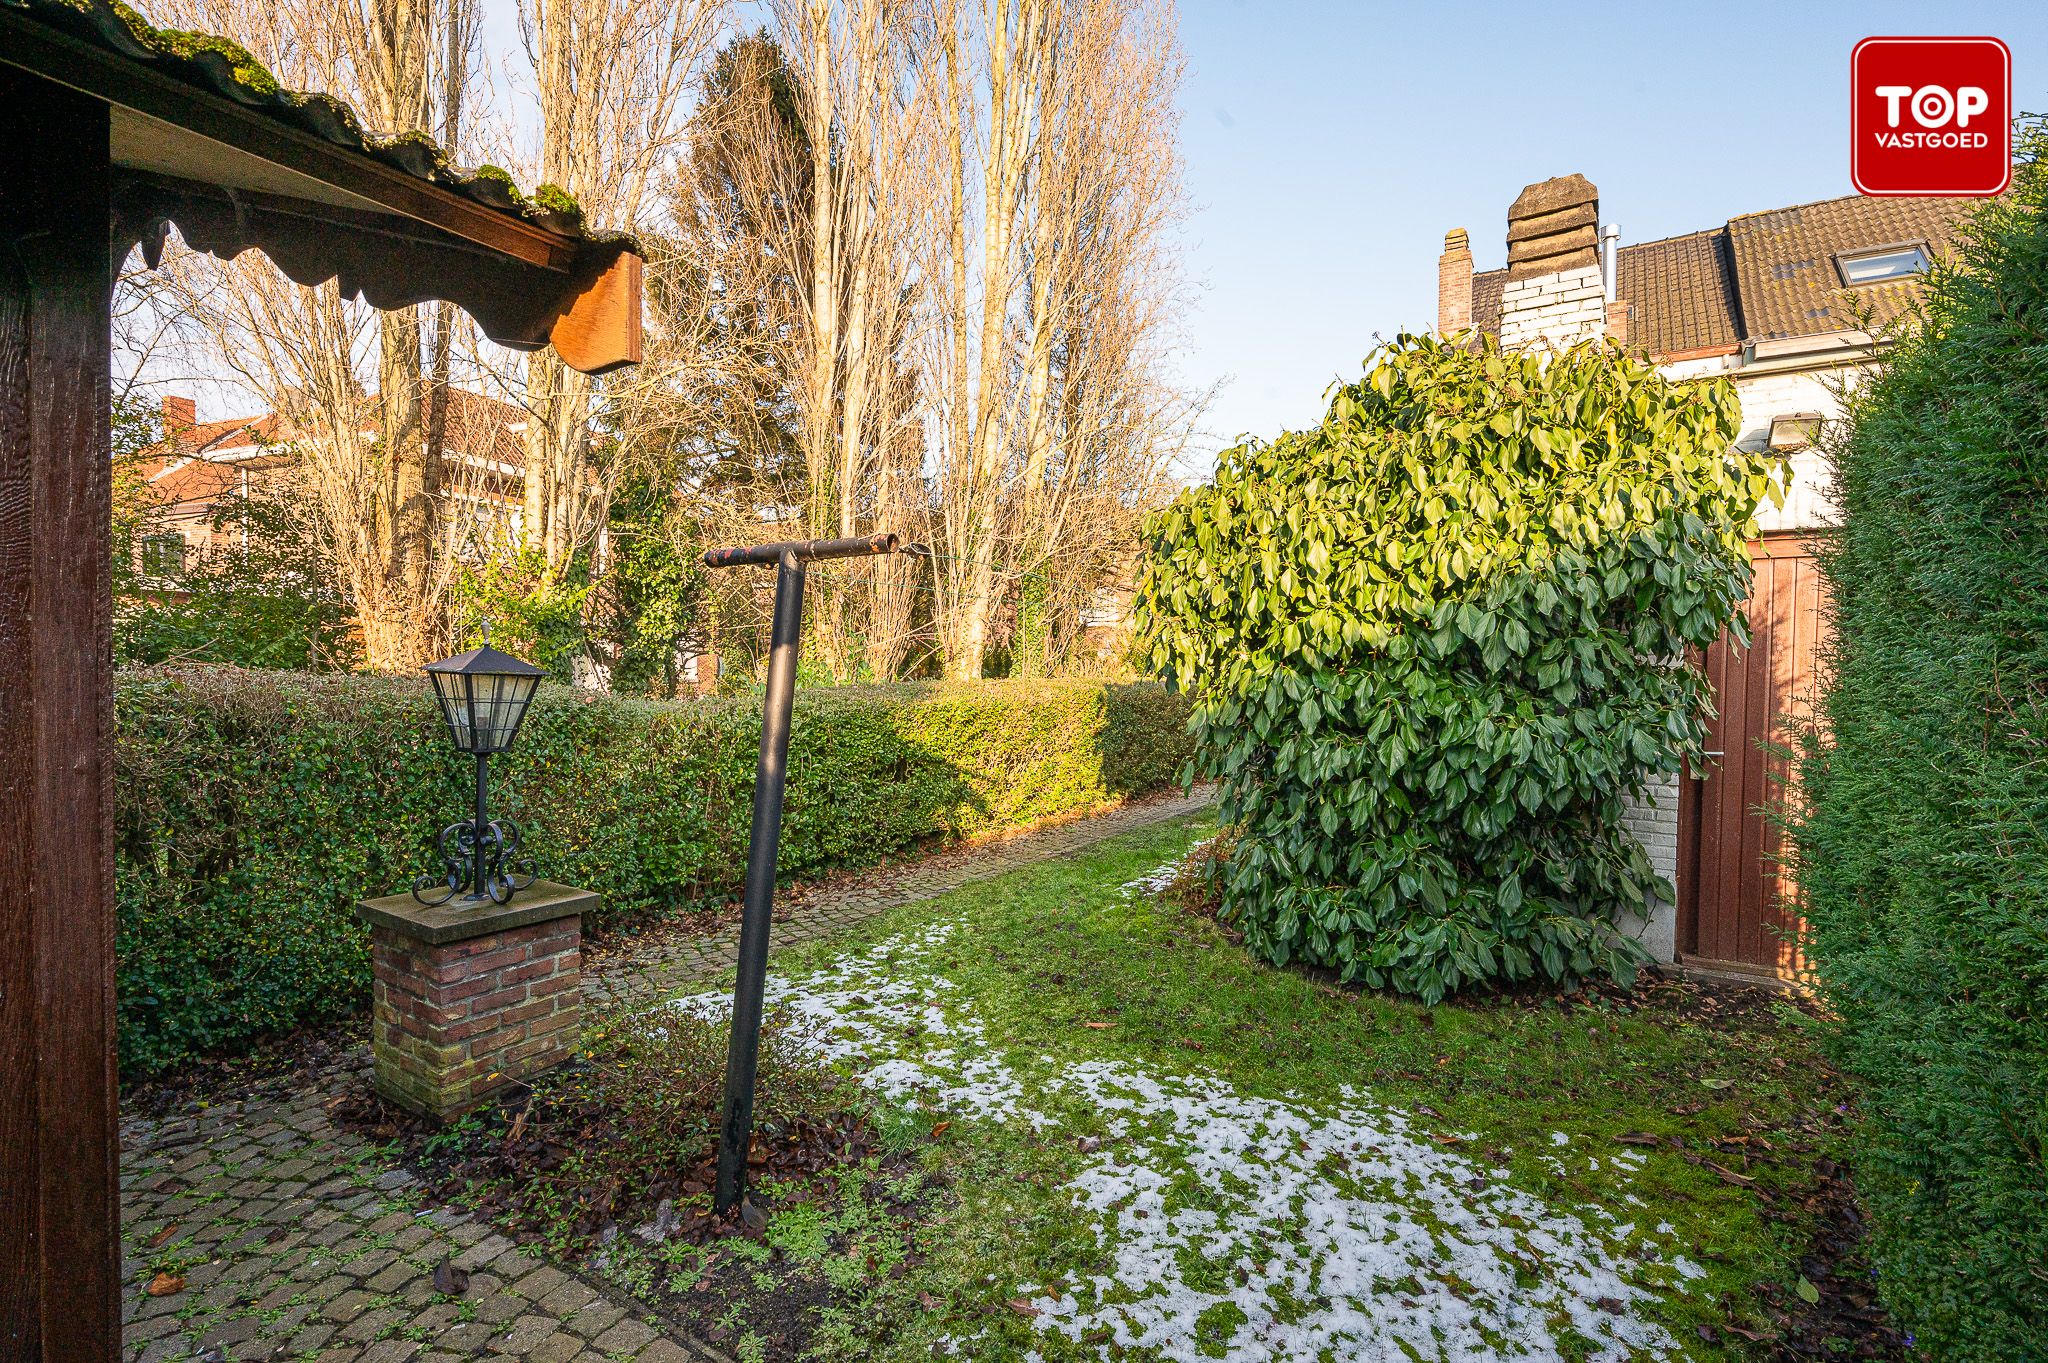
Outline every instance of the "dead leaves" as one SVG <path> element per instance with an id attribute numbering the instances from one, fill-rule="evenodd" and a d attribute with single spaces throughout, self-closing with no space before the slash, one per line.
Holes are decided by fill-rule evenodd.
<path id="1" fill-rule="evenodd" d="M 470 1275 L 467 1270 L 456 1266 L 449 1260 L 444 1259 L 433 1270 L 432 1279 L 435 1290 L 445 1296 L 460 1296 L 466 1293 L 470 1282 Z"/>
<path id="2" fill-rule="evenodd" d="M 186 1288 L 186 1277 L 182 1274 L 161 1271 L 155 1274 L 145 1289 L 146 1295 L 156 1298 L 166 1297 L 182 1293 Z"/>

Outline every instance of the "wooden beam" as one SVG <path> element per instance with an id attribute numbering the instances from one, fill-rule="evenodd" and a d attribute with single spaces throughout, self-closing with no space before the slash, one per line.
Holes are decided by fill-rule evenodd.
<path id="1" fill-rule="evenodd" d="M 574 370 L 596 374 L 639 363 L 642 358 L 642 261 L 638 255 L 625 253 L 571 300 L 565 313 L 552 326 L 549 338 L 562 360 Z"/>
<path id="2" fill-rule="evenodd" d="M 112 908 L 109 379 L 108 112 L 105 104 L 0 63 L 0 1357 L 31 1363 L 103 1363 L 119 1356 L 120 1334 Z"/>
<path id="3" fill-rule="evenodd" d="M 262 250 L 286 276 L 310 288 L 333 278 L 342 294 L 387 310 L 441 298 L 463 307 L 490 339 L 517 350 L 537 350 L 555 338 L 569 345 L 563 358 L 574 367 L 596 373 L 635 362 L 640 354 L 640 263 L 617 242 L 589 241 L 567 271 L 542 270 L 408 218 L 252 191 L 229 191 L 213 185 L 117 169 L 113 172 L 111 254 L 118 261 L 138 242 L 152 265 L 166 226 L 175 224 L 186 246 L 227 260 L 248 249 Z"/>

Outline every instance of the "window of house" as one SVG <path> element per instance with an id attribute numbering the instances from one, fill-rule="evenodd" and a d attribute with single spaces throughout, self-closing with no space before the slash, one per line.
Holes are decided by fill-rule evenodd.
<path id="1" fill-rule="evenodd" d="M 1836 261 L 1844 283 L 1851 286 L 1885 282 L 1911 277 L 1925 272 L 1931 264 L 1931 256 L 1924 243 L 1881 247 L 1863 251 L 1838 254 Z"/>
<path id="2" fill-rule="evenodd" d="M 157 578 L 173 576 L 184 571 L 187 543 L 182 535 L 173 532 L 147 536 L 140 544 L 141 570 L 144 576 Z"/>

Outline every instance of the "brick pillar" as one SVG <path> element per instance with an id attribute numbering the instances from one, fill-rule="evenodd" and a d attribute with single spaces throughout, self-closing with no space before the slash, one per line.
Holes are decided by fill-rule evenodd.
<path id="1" fill-rule="evenodd" d="M 1458 227 L 1447 233 L 1439 263 L 1439 306 L 1437 330 L 1440 335 L 1449 335 L 1472 326 L 1473 259 L 1466 230 Z"/>
<path id="2" fill-rule="evenodd" d="M 374 1085 L 379 1094 L 409 1110 L 439 1119 L 457 1115 L 480 1104 L 496 1090 L 568 1059 L 580 1030 L 580 921 L 602 901 L 595 894 L 538 880 L 506 904 L 470 907 L 461 898 L 431 909 L 406 894 L 362 902 L 357 910 L 372 928 Z"/>

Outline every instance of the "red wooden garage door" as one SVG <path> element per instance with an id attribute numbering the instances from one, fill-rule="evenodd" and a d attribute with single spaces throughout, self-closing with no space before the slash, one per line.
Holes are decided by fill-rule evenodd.
<path id="1" fill-rule="evenodd" d="M 1797 940 L 1796 889 L 1782 861 L 1784 836 L 1767 812 L 1794 798 L 1790 758 L 1783 751 L 1812 712 L 1816 652 L 1822 634 L 1821 585 L 1814 562 L 1797 534 L 1770 536 L 1752 546 L 1755 573 L 1751 596 L 1744 605 L 1753 638 L 1748 648 L 1735 647 L 1725 635 L 1707 651 L 1705 663 L 1719 709 L 1708 738 L 1709 762 L 1681 787 L 1679 951 L 1684 962 L 1702 967 L 1798 979 L 1808 973 Z"/>

